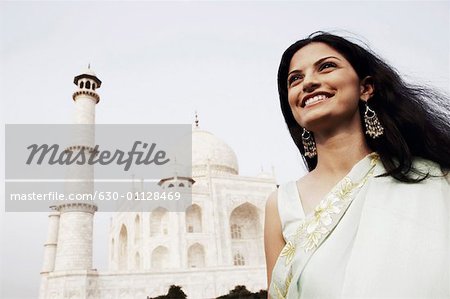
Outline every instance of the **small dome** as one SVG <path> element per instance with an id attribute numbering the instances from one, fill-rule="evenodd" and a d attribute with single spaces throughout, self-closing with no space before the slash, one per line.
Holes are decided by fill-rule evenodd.
<path id="1" fill-rule="evenodd" d="M 215 172 L 221 172 L 234 174 L 238 174 L 238 163 L 236 155 L 232 148 L 223 141 L 211 133 L 194 127 L 192 135 L 192 162 L 193 174 L 201 175 L 205 173 L 207 169 L 206 165 L 209 163 L 211 170 Z"/>

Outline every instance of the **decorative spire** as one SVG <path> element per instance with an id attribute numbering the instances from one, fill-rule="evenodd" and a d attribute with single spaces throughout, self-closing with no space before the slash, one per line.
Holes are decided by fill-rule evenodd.
<path id="1" fill-rule="evenodd" d="M 198 115 L 197 111 L 195 111 L 195 128 L 199 128 L 199 124 Z"/>
<path id="2" fill-rule="evenodd" d="M 90 61 L 88 64 L 88 69 L 90 69 Z"/>

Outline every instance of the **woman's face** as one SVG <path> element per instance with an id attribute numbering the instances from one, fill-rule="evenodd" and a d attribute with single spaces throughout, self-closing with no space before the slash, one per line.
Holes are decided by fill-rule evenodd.
<path id="1" fill-rule="evenodd" d="M 363 92 L 358 76 L 349 62 L 338 52 L 326 44 L 318 42 L 314 42 L 305 46 L 296 52 L 293 56 L 290 63 L 288 79 L 288 101 L 294 117 L 299 124 L 309 130 L 314 132 L 318 132 L 335 128 L 340 125 L 350 122 L 359 124 L 358 102 Z"/>

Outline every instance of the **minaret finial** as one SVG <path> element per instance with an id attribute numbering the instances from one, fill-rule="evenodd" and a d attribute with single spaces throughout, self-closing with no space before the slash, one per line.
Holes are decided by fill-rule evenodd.
<path id="1" fill-rule="evenodd" d="M 90 69 L 90 61 L 88 64 L 88 69 Z"/>
<path id="2" fill-rule="evenodd" d="M 199 126 L 198 114 L 196 110 L 195 112 L 195 127 L 198 128 Z"/>

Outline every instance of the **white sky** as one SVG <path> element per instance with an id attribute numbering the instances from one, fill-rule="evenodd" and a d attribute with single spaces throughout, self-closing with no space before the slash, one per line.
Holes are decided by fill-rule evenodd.
<path id="1" fill-rule="evenodd" d="M 316 30 L 328 30 L 362 40 L 412 81 L 432 84 L 442 90 L 449 92 L 449 67 L 450 5 L 448 1 L 436 2 L 387 1 L 367 2 L 276 2 L 0 2 L 0 82 L 2 123 L 70 123 L 73 110 L 71 95 L 74 89 L 73 79 L 89 62 L 103 83 L 99 92 L 101 100 L 97 107 L 97 123 L 192 123 L 195 109 L 199 112 L 200 126 L 226 141 L 236 151 L 242 175 L 256 175 L 261 169 L 270 170 L 272 164 L 279 183 L 298 178 L 303 172 L 303 166 L 284 123 L 279 106 L 276 85 L 276 74 L 281 54 L 290 44 Z M 47 213 L 5 213 L 2 206 L 2 265 L 2 298 L 37 298 L 47 226 Z M 99 212 L 96 217 L 94 252 L 94 268 L 106 269 L 108 215 Z M 4 166 L 4 149 L 2 145 L 0 162 Z M 2 197 L 4 185 L 0 185 Z M 1 136 L 4 141 L 4 129 Z"/>

